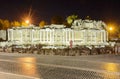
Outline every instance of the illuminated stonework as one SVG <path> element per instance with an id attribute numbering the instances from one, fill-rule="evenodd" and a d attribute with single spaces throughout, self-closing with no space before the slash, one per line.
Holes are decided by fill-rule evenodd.
<path id="1" fill-rule="evenodd" d="M 41 44 L 49 46 L 70 46 L 71 41 L 72 42 L 72 46 L 83 45 L 90 45 L 103 46 L 109 44 L 107 43 L 108 39 L 108 35 L 106 29 L 105 31 L 106 26 L 104 22 L 100 21 L 87 20 L 83 20 L 79 19 L 81 20 L 75 20 L 72 25 L 71 28 L 65 28 L 65 26 L 63 25 L 46 25 L 42 30 L 41 28 L 32 26 L 28 27 L 17 27 L 10 29 L 8 29 L 8 40 L 10 44 L 20 45 L 27 44 Z"/>
<path id="2" fill-rule="evenodd" d="M 7 40 L 6 35 L 6 30 L 0 30 L 0 40 Z"/>

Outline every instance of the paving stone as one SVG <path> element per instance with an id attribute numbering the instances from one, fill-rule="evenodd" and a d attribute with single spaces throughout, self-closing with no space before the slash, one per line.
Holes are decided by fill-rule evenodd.
<path id="1" fill-rule="evenodd" d="M 0 53 L 0 79 L 120 79 L 120 64 L 119 62 L 120 56 L 111 55 L 95 56 L 91 56 L 73 57 L 69 57 L 61 56 L 63 57 L 57 56 L 44 56 L 38 55 L 20 54 L 21 55 L 17 54 L 12 55 L 6 54 L 8 55 L 3 54 L 1 55 Z"/>

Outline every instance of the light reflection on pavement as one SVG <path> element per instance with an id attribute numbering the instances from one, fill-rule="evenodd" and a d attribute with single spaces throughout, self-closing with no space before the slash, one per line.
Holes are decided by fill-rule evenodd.
<path id="1" fill-rule="evenodd" d="M 28 75 L 35 76 L 33 75 L 40 76 L 36 73 L 38 73 L 37 70 L 38 72 L 36 64 L 36 58 L 32 57 L 22 57 L 24 58 L 20 58 L 19 57 L 18 62 L 21 62 L 17 65 L 20 66 L 21 66 L 21 70 L 23 74 Z"/>
<path id="2" fill-rule="evenodd" d="M 109 57 L 110 56 L 107 56 L 106 61 L 110 60 L 109 61 L 110 62 L 104 62 L 104 56 L 97 56 L 91 57 L 93 56 L 79 57 L 71 57 L 53 56 L 31 56 L 27 56 L 26 54 L 21 56 L 19 55 L 13 55 L 15 56 L 9 55 L 1 55 L 0 53 L 0 72 L 4 72 L 8 73 L 21 75 L 29 77 L 33 77 L 32 79 L 36 78 L 43 79 L 120 79 L 120 64 L 119 62 L 117 63 L 112 62 Z M 118 61 L 120 56 L 116 56 L 118 57 L 114 57 L 114 61 Z M 23 78 L 26 79 L 28 79 L 27 78 Z M 7 79 L 9 79 L 8 77 Z M 103 60 L 100 60 L 101 59 Z M 31 78 L 28 78 L 29 79 Z"/>
<path id="3" fill-rule="evenodd" d="M 119 64 L 111 63 L 104 63 L 104 64 L 100 66 L 104 67 L 102 68 L 106 70 L 106 72 L 110 72 L 111 73 L 112 71 L 112 74 L 107 75 L 109 74 L 105 73 L 103 73 L 103 77 L 104 76 L 109 79 L 109 78 L 112 79 L 119 79 L 120 77 L 120 72 L 118 71 L 120 71 L 119 67 L 120 65 Z M 114 75 L 117 74 L 119 75 Z M 117 73 L 116 74 L 116 72 L 117 72 Z M 119 73 L 118 74 L 118 72 L 119 72 Z"/>
<path id="4" fill-rule="evenodd" d="M 119 65 L 118 64 L 110 63 L 107 63 L 103 64 L 103 66 L 104 67 L 106 71 L 113 72 L 118 72 L 119 68 L 118 70 L 119 66 L 118 68 Z"/>

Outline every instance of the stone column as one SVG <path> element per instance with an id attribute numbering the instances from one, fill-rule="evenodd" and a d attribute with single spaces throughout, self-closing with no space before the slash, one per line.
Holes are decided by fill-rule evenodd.
<path id="1" fill-rule="evenodd" d="M 97 41 L 97 33 L 96 30 L 94 34 L 95 34 L 94 41 L 95 39 L 95 44 L 97 44 L 96 39 Z"/>
<path id="2" fill-rule="evenodd" d="M 39 30 L 39 40 L 41 43 L 41 30 Z"/>
<path id="3" fill-rule="evenodd" d="M 10 39 L 10 30 L 8 30 L 8 42 Z"/>
<path id="4" fill-rule="evenodd" d="M 42 30 L 40 30 L 40 42 L 42 42 L 42 37 L 43 33 L 42 35 Z"/>
<path id="5" fill-rule="evenodd" d="M 32 40 L 32 44 L 33 44 L 33 40 L 35 39 L 33 37 L 34 33 L 33 35 L 34 31 L 32 28 L 31 40 Z"/>
<path id="6" fill-rule="evenodd" d="M 92 41 L 93 37 L 93 33 L 90 29 L 90 35 L 91 33 L 90 37 L 91 35 L 90 44 L 93 43 L 93 39 Z"/>
<path id="7" fill-rule="evenodd" d="M 66 31 L 62 30 L 63 31 L 62 35 L 63 33 L 62 43 L 64 44 L 65 39 L 65 35 L 64 32 Z"/>
<path id="8" fill-rule="evenodd" d="M 72 30 L 72 41 L 74 45 L 74 30 Z"/>
<path id="9" fill-rule="evenodd" d="M 101 37 L 101 43 L 103 43 L 103 31 L 104 30 L 100 31 Z"/>
<path id="10" fill-rule="evenodd" d="M 44 28 L 43 33 L 43 41 L 45 42 L 46 37 L 45 39 L 46 36 L 45 33 L 46 32 Z"/>
<path id="11" fill-rule="evenodd" d="M 21 43 L 24 41 L 22 40 L 23 38 L 22 30 L 20 30 L 21 38 Z"/>
<path id="12" fill-rule="evenodd" d="M 104 30 L 104 42 L 106 42 L 106 32 Z"/>
<path id="13" fill-rule="evenodd" d="M 49 44 L 51 41 L 51 30 L 49 28 Z"/>
<path id="14" fill-rule="evenodd" d="M 71 34 L 70 36 L 71 32 L 72 31 L 68 30 L 69 36 L 69 42 L 71 39 L 70 40 L 71 36 Z"/>
<path id="15" fill-rule="evenodd" d="M 13 31 L 15 30 L 11 30 L 11 39 L 13 43 Z"/>
<path id="16" fill-rule="evenodd" d="M 84 30 L 84 44 L 87 43 L 87 30 Z"/>
<path id="17" fill-rule="evenodd" d="M 55 41 L 54 40 L 55 33 L 55 30 L 53 30 L 53 46 Z"/>
<path id="18" fill-rule="evenodd" d="M 67 34 L 68 31 L 66 29 L 66 46 L 67 44 L 67 39 L 68 35 L 67 37 L 68 32 Z"/>
<path id="19" fill-rule="evenodd" d="M 106 39 L 108 42 L 108 32 L 106 30 Z"/>
<path id="20" fill-rule="evenodd" d="M 48 30 L 45 31 L 46 38 L 45 39 L 45 43 L 48 42 Z"/>

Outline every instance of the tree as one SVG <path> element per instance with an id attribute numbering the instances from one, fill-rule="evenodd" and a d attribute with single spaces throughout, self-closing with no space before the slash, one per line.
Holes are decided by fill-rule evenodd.
<path id="1" fill-rule="evenodd" d="M 41 22 L 40 20 L 39 27 L 42 28 L 46 25 L 46 23 L 43 19 Z"/>
<path id="2" fill-rule="evenodd" d="M 0 19 L 0 30 L 3 29 L 3 21 L 4 20 Z"/>
<path id="3" fill-rule="evenodd" d="M 10 24 L 9 20 L 4 20 L 3 23 L 3 29 L 7 29 L 10 28 Z"/>
<path id="4" fill-rule="evenodd" d="M 6 19 L 7 20 L 0 19 L 0 29 L 1 29 L 5 30 L 14 26 L 15 27 L 20 26 L 20 23 L 17 21 L 10 22 L 10 21 Z"/>
<path id="5" fill-rule="evenodd" d="M 26 27 L 30 25 L 25 22 L 22 22 L 21 25 L 22 26 Z"/>
<path id="6" fill-rule="evenodd" d="M 53 16 L 51 19 L 51 24 L 63 24 L 64 20 L 61 16 Z"/>
<path id="7" fill-rule="evenodd" d="M 14 27 L 18 27 L 22 25 L 17 21 L 13 21 L 12 23 L 11 21 L 11 26 Z"/>
<path id="8" fill-rule="evenodd" d="M 71 15 L 66 18 L 68 24 L 71 25 L 74 21 L 74 20 L 78 18 L 78 16 L 76 15 Z"/>

